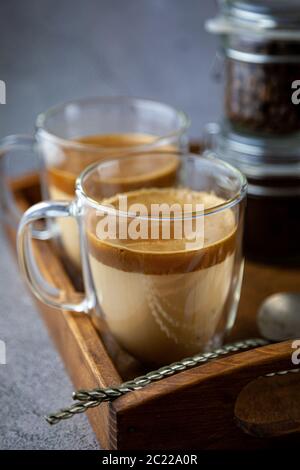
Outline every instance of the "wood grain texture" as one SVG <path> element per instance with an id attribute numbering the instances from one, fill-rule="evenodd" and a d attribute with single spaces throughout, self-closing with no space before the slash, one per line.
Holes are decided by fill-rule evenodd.
<path id="1" fill-rule="evenodd" d="M 116 400 L 111 405 L 102 405 L 89 411 L 89 419 L 103 448 L 114 449 L 167 449 L 254 448 L 287 447 L 293 444 L 299 437 L 297 425 L 291 425 L 287 431 L 286 419 L 281 427 L 277 422 L 276 435 L 283 435 L 275 439 L 254 437 L 269 434 L 261 431 L 257 417 L 251 418 L 251 406 L 245 407 L 244 392 L 257 378 L 267 373 L 295 367 L 291 362 L 291 342 L 287 341 L 224 357 L 152 384 L 139 391 L 132 392 Z M 145 371 L 142 366 L 121 350 L 106 330 L 103 322 L 96 317 L 55 310 L 36 301 L 38 308 L 63 359 L 76 388 L 105 387 L 118 384 Z M 260 302 L 268 295 L 274 292 L 299 287 L 299 272 L 246 263 L 245 280 L 239 314 L 230 339 L 243 339 L 257 334 L 255 323 L 255 315 Z M 57 286 L 62 287 L 69 295 L 76 296 L 76 291 L 52 242 L 34 241 L 34 251 L 41 270 L 47 280 Z M 21 181 L 14 193 L 22 210 L 38 196 L 38 190 L 28 179 L 23 190 Z M 8 237 L 15 246 L 15 231 L 6 226 Z M 290 386 L 285 386 L 286 393 L 291 404 Z M 298 390 L 299 373 L 292 388 Z M 262 423 L 271 422 L 273 416 L 269 417 Z M 261 394 L 267 393 L 262 386 Z M 254 427 L 251 419 L 255 421 Z"/>
<path id="2" fill-rule="evenodd" d="M 238 424 L 244 431 L 253 436 L 262 437 L 272 437 L 296 432 L 300 432 L 300 379 L 299 374 L 290 374 L 281 376 L 267 377 L 261 377 L 247 384 L 241 391 L 235 404 L 235 417 Z"/>
<path id="3" fill-rule="evenodd" d="M 272 440 L 256 439 L 246 434 L 236 425 L 234 411 L 236 399 L 243 388 L 254 379 L 269 372 L 294 367 L 291 362 L 291 341 L 260 348 L 219 359 L 168 378 L 148 386 L 143 390 L 125 395 L 114 402 L 118 419 L 118 434 L 114 437 L 119 449 L 127 450 L 133 447 L 159 449 L 169 448 L 173 449 L 198 448 L 202 449 L 217 448 L 269 448 L 275 444 Z M 285 438 L 281 442 L 277 441 L 276 445 L 286 445 Z"/>

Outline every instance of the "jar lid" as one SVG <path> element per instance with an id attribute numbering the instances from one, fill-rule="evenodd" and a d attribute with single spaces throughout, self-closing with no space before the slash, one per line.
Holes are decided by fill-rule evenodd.
<path id="1" fill-rule="evenodd" d="M 273 137 L 268 136 L 262 137 L 258 137 L 253 134 L 240 133 L 228 123 L 226 122 L 219 125 L 219 131 L 215 135 L 213 146 L 219 157 L 238 167 L 242 171 L 249 177 L 264 177 L 280 175 L 300 175 L 300 132 L 288 137 Z"/>
<path id="2" fill-rule="evenodd" d="M 219 0 L 220 13 L 217 17 L 206 22 L 206 27 L 208 31 L 216 34 L 221 34 L 241 32 L 245 33 L 245 29 L 249 33 L 259 34 L 265 36 L 276 38 L 289 39 L 300 39 L 300 11 L 299 0 Z"/>

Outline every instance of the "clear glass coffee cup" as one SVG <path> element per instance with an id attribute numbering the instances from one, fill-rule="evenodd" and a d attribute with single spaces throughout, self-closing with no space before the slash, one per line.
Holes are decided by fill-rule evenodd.
<path id="1" fill-rule="evenodd" d="M 41 191 L 43 200 L 72 200 L 75 195 L 75 180 L 87 166 L 94 162 L 113 157 L 118 158 L 130 154 L 152 153 L 173 150 L 184 151 L 187 146 L 186 130 L 189 126 L 189 120 L 183 112 L 163 103 L 145 99 L 125 97 L 96 97 L 67 102 L 54 107 L 37 117 L 35 133 L 34 137 L 17 135 L 4 138 L 0 143 L 2 173 L 2 203 L 7 222 L 17 227 L 21 215 L 10 190 L 9 181 L 20 175 L 31 173 L 38 166 L 41 179 Z M 74 267 L 80 268 L 79 239 L 75 223 L 71 220 L 58 220 L 57 223 L 48 224 L 47 230 L 35 227 L 33 231 L 35 238 L 44 239 L 55 237 L 62 244 L 64 252 L 72 262 Z"/>
<path id="2" fill-rule="evenodd" d="M 164 364 L 219 347 L 234 323 L 238 305 L 243 272 L 242 240 L 247 183 L 245 177 L 237 169 L 214 157 L 189 154 L 182 156 L 170 151 L 168 168 L 161 166 L 163 154 L 135 155 L 96 163 L 85 169 L 76 182 L 76 197 L 70 202 L 49 201 L 35 205 L 23 215 L 18 232 L 18 251 L 20 267 L 31 289 L 38 298 L 52 307 L 102 316 L 112 334 L 124 349 L 144 363 Z M 55 296 L 44 290 L 37 272 L 38 268 L 31 249 L 31 227 L 38 219 L 55 217 L 75 219 L 80 227 L 81 251 L 85 294 L 78 294 L 73 303 L 65 300 L 65 293 L 58 291 Z"/>

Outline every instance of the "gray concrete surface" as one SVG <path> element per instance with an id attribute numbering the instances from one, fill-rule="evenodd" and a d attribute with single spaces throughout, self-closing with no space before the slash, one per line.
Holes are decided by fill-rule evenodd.
<path id="1" fill-rule="evenodd" d="M 211 0 L 116 0 L 29 0 L 25 2 L 7 0 L 1 2 L 0 27 L 0 78 L 7 83 L 7 105 L 0 105 L 0 136 L 20 132 L 32 132 L 36 114 L 59 101 L 91 95 L 129 94 L 163 100 L 183 109 L 192 117 L 191 135 L 195 137 L 201 134 L 204 123 L 217 117 L 220 107 L 220 86 L 213 83 L 210 72 L 217 41 L 204 32 L 203 20 L 216 12 L 215 3 Z M 55 350 L 24 286 L 2 233 L 0 239 L 0 339 L 7 343 L 7 365 L 0 365 L 0 449 L 93 449 L 99 447 L 85 416 L 81 416 L 51 428 L 44 422 L 43 415 L 69 403 L 73 389 L 58 355 Z"/>

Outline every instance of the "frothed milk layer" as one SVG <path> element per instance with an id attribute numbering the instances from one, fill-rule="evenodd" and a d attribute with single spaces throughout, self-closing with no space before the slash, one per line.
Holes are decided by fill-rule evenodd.
<path id="1" fill-rule="evenodd" d="M 236 229 L 235 217 L 231 209 L 225 209 L 213 214 L 205 216 L 204 235 L 204 247 L 187 250 L 185 240 L 98 240 L 95 231 L 96 223 L 88 222 L 88 245 L 90 264 L 97 296 L 110 330 L 122 346 L 132 354 L 145 362 L 161 364 L 177 360 L 207 349 L 211 346 L 210 342 L 227 312 L 230 303 L 232 278 L 235 257 Z M 135 191 L 127 193 L 128 203 L 139 202 L 146 204 L 167 202 L 194 203 L 202 203 L 205 209 L 222 205 L 225 201 L 212 194 L 181 189 L 168 188 Z M 110 198 L 102 203 L 117 204 L 117 198 Z"/>

